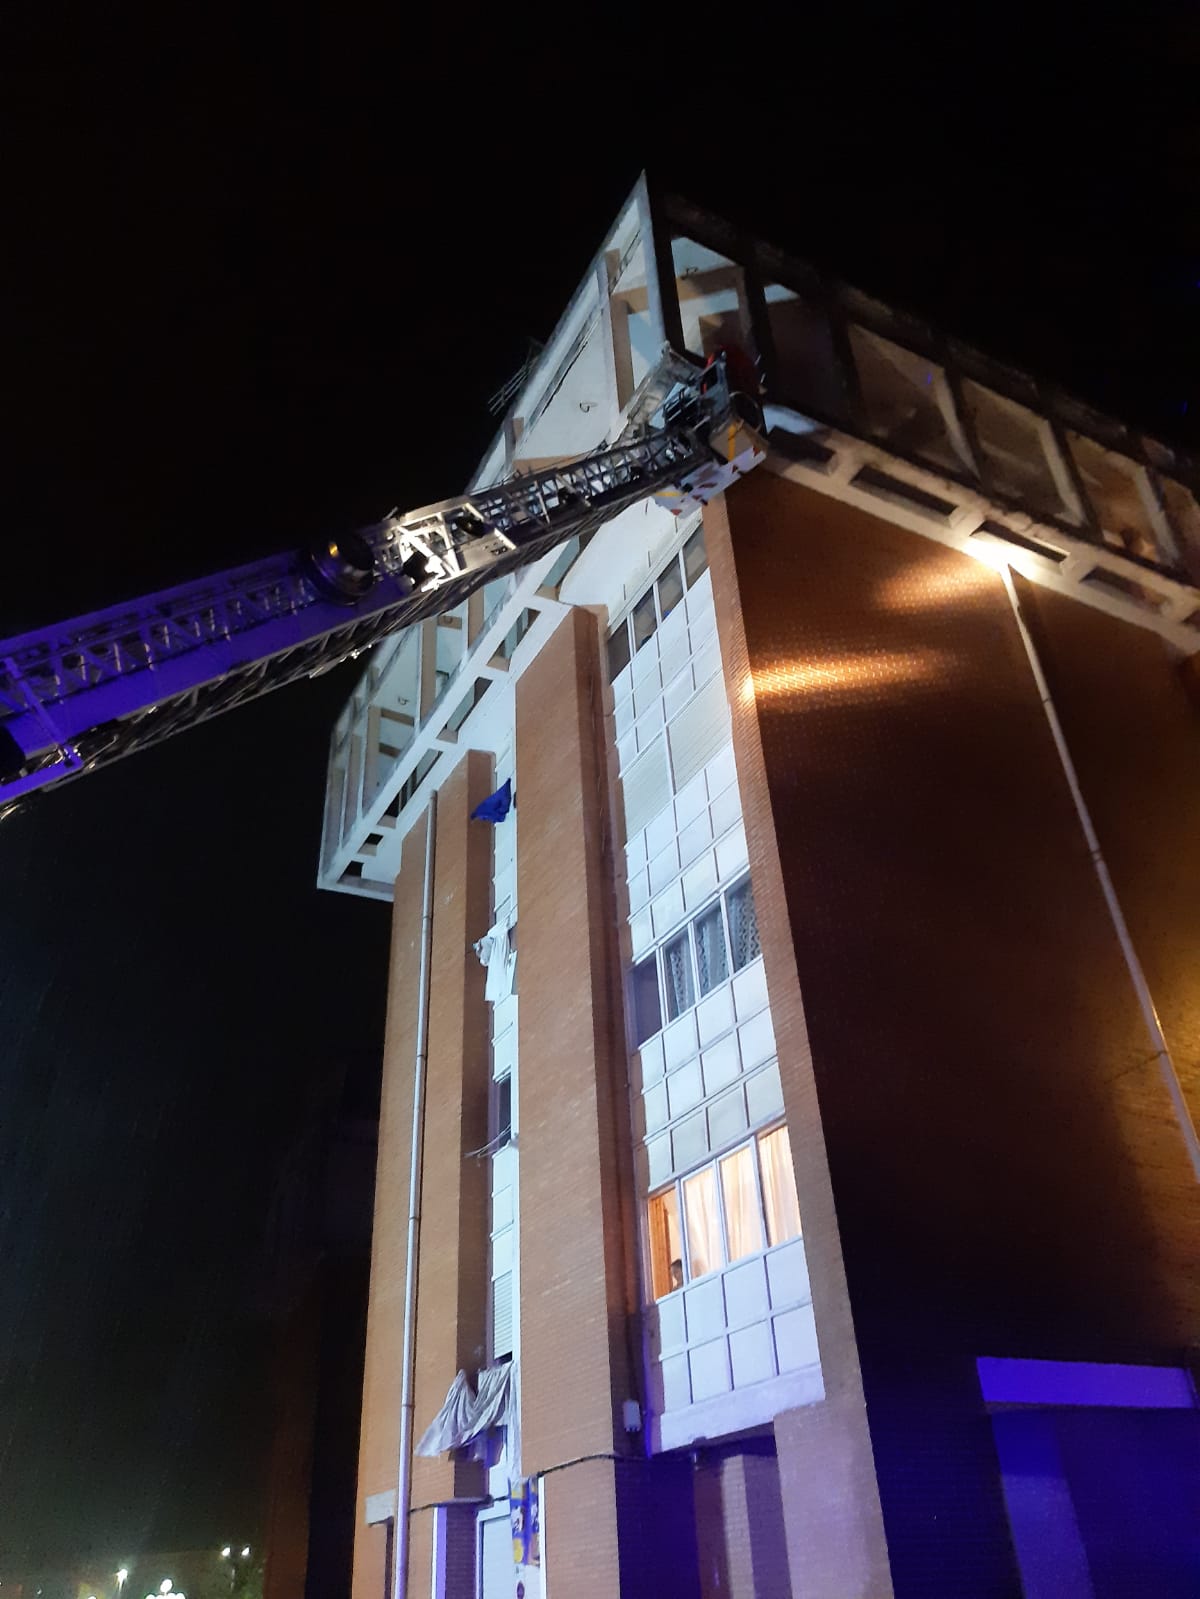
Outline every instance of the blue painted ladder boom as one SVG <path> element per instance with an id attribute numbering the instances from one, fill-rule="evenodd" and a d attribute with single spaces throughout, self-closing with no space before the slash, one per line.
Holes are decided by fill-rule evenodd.
<path id="1" fill-rule="evenodd" d="M 722 362 L 703 373 L 667 371 L 664 399 L 647 425 L 629 428 L 615 446 L 407 514 L 391 514 L 374 526 L 305 551 L 283 554 L 0 642 L 0 820 L 31 792 L 93 770 L 290 682 L 321 672 L 407 626 L 452 608 L 483 584 L 532 562 L 574 536 L 585 536 L 628 507 L 652 495 L 676 509 L 711 498 L 764 457 L 756 404 L 729 392 Z"/>

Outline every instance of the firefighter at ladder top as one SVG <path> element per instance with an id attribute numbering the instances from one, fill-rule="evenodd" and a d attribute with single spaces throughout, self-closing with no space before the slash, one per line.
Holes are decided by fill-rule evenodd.
<path id="1" fill-rule="evenodd" d="M 756 363 L 744 349 L 735 344 L 722 344 L 710 353 L 706 362 L 706 371 L 724 359 L 727 379 L 730 391 L 741 393 L 756 400 L 760 392 L 760 385 Z"/>

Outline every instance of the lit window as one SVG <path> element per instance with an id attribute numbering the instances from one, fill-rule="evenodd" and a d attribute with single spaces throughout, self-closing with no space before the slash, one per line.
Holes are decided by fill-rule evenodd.
<path id="1" fill-rule="evenodd" d="M 771 1246 L 801 1235 L 801 1222 L 787 1127 L 780 1127 L 758 1140 L 764 1205 L 766 1216 L 768 1238 Z"/>
<path id="2" fill-rule="evenodd" d="M 763 1249 L 763 1224 L 752 1147 L 745 1146 L 719 1162 L 729 1261 L 733 1262 Z"/>
<path id="3" fill-rule="evenodd" d="M 663 963 L 664 984 L 667 1002 L 668 1020 L 673 1020 L 695 1003 L 695 996 L 688 934 L 686 930 L 664 946 Z"/>
<path id="4" fill-rule="evenodd" d="M 682 1286 L 684 1281 L 684 1264 L 677 1189 L 673 1186 L 650 1200 L 649 1211 L 650 1243 L 654 1298 L 660 1298 Z"/>
<path id="5" fill-rule="evenodd" d="M 688 1245 L 689 1280 L 706 1274 L 724 1264 L 721 1243 L 716 1182 L 714 1169 L 710 1165 L 685 1181 L 682 1186 Z"/>
<path id="6" fill-rule="evenodd" d="M 647 1210 L 651 1287 L 657 1300 L 714 1270 L 802 1236 L 787 1129 L 781 1126 L 754 1138 L 650 1197 Z"/>
<path id="7" fill-rule="evenodd" d="M 734 971 L 740 970 L 761 953 L 755 906 L 749 878 L 728 892 L 726 899 Z"/>
<path id="8" fill-rule="evenodd" d="M 703 526 L 699 526 L 683 546 L 683 562 L 687 586 L 689 591 L 708 568 Z"/>

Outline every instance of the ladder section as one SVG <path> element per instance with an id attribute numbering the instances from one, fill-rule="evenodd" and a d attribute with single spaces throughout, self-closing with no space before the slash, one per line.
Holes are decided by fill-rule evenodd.
<path id="1" fill-rule="evenodd" d="M 727 464 L 715 480 L 713 439 L 729 418 L 729 394 L 707 374 L 703 395 L 688 415 L 572 462 L 542 469 L 479 492 L 403 515 L 390 515 L 361 534 L 371 560 L 361 596 L 339 604 L 305 554 L 286 554 L 0 643 L 0 818 L 25 793 L 105 764 L 289 682 L 325 670 L 402 628 L 458 604 L 482 584 L 528 563 L 576 535 L 583 536 L 640 499 L 669 490 L 707 497 L 733 475 Z"/>

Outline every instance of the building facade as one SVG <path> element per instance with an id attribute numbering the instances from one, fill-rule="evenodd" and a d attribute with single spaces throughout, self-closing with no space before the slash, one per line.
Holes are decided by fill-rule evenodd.
<path id="1" fill-rule="evenodd" d="M 769 458 L 719 501 L 679 517 L 649 501 L 377 649 L 333 736 L 321 869 L 324 887 L 391 900 L 393 935 L 360 1456 L 353 1597 L 456 1595 L 1080 1596 L 1196 1591 L 1200 1423 L 1192 1377 L 1200 1316 L 1200 692 L 1200 512 L 1193 469 L 1168 451 L 640 183 L 511 408 L 471 487 L 600 446 L 659 401 L 673 373 L 731 344 L 753 356 L 763 377 Z M 508 1420 L 449 1451 L 409 1455 L 462 1374 L 508 1388 Z M 470 819 L 506 783 L 515 802 L 500 821 Z"/>

